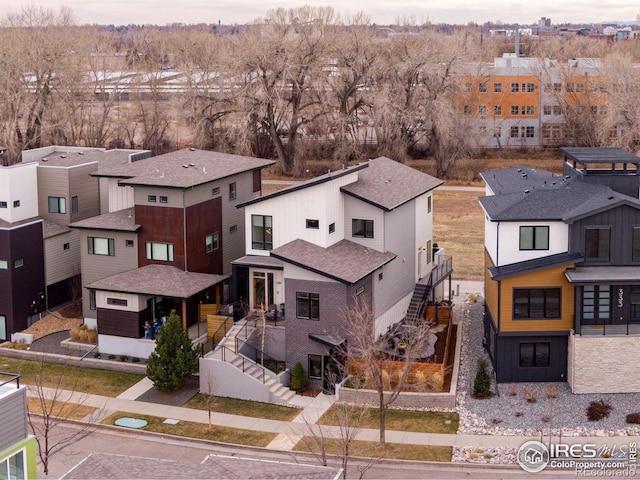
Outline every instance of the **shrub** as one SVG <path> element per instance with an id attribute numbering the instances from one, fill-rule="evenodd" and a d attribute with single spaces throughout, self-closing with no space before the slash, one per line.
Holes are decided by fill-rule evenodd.
<path id="1" fill-rule="evenodd" d="M 558 389 L 557 388 L 554 384 L 548 383 L 544 385 L 543 389 L 548 399 L 553 399 L 557 398 L 558 393 Z"/>
<path id="2" fill-rule="evenodd" d="M 477 303 L 478 299 L 477 295 L 472 293 L 468 295 L 470 302 L 475 303 Z"/>
<path id="3" fill-rule="evenodd" d="M 473 385 L 472 393 L 475 398 L 486 398 L 492 396 L 491 387 L 491 378 L 488 369 L 488 361 L 483 357 L 478 358 L 477 370 Z"/>
<path id="4" fill-rule="evenodd" d="M 112 354 L 109 354 L 108 357 L 109 360 L 112 360 L 116 358 L 116 355 Z"/>
<path id="5" fill-rule="evenodd" d="M 101 355 L 99 351 L 95 351 L 93 355 L 94 357 L 95 358 L 99 358 L 97 359 L 101 358 Z"/>
<path id="6" fill-rule="evenodd" d="M 364 388 L 366 381 L 365 377 L 361 376 L 349 376 L 345 382 L 344 386 L 347 388 L 355 389 L 359 389 Z"/>
<path id="7" fill-rule="evenodd" d="M 136 357 L 134 357 L 130 360 L 134 363 L 138 363 L 140 362 L 140 358 Z"/>
<path id="8" fill-rule="evenodd" d="M 538 392 L 532 387 L 525 387 L 523 390 L 523 398 L 529 403 L 535 403 L 537 402 Z"/>
<path id="9" fill-rule="evenodd" d="M 119 358 L 120 361 L 125 362 L 128 360 L 128 356 L 126 355 L 120 355 Z"/>
<path id="10" fill-rule="evenodd" d="M 87 341 L 90 343 L 97 343 L 97 331 L 96 329 L 92 329 L 87 331 Z"/>
<path id="11" fill-rule="evenodd" d="M 299 361 L 294 366 L 291 372 L 291 381 L 290 388 L 298 393 L 302 393 L 307 387 L 308 381 L 303 368 Z"/>
<path id="12" fill-rule="evenodd" d="M 516 383 L 514 382 L 510 384 L 507 394 L 510 396 L 517 396 L 518 394 L 518 388 Z"/>
<path id="13" fill-rule="evenodd" d="M 636 424 L 640 424 L 640 412 L 637 412 L 629 414 L 626 417 L 626 421 L 627 423 Z"/>
<path id="14" fill-rule="evenodd" d="M 598 421 L 608 417 L 612 409 L 612 406 L 606 402 L 602 400 L 596 401 L 590 403 L 589 407 L 587 407 L 587 417 L 589 421 Z"/>

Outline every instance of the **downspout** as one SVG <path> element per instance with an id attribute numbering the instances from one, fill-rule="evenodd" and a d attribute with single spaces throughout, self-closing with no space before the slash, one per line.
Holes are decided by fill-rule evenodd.
<path id="1" fill-rule="evenodd" d="M 187 264 L 187 227 L 186 220 L 187 222 L 186 215 L 186 204 L 185 191 L 183 188 L 183 235 L 184 269 L 185 273 L 188 271 Z"/>

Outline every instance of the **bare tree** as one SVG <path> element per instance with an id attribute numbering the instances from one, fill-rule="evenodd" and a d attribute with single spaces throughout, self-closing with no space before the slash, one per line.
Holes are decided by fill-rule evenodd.
<path id="1" fill-rule="evenodd" d="M 206 384 L 207 390 L 203 392 L 202 390 L 200 393 L 205 396 L 208 414 L 208 427 L 210 431 L 212 428 L 212 407 L 214 403 L 216 398 L 215 394 L 217 385 L 213 372 L 209 371 L 206 380 Z"/>
<path id="2" fill-rule="evenodd" d="M 43 355 L 37 363 L 34 378 L 34 383 L 28 387 L 29 396 L 34 397 L 38 407 L 28 409 L 28 422 L 35 437 L 38 448 L 38 454 L 43 466 L 44 474 L 49 475 L 49 460 L 54 453 L 70 443 L 79 436 L 86 434 L 93 427 L 102 409 L 96 409 L 84 418 L 83 427 L 64 435 L 57 435 L 58 427 L 69 419 L 78 419 L 86 408 L 88 395 L 76 393 L 76 384 L 69 369 L 66 365 L 58 372 L 48 369 Z"/>
<path id="3" fill-rule="evenodd" d="M 412 365 L 423 356 L 423 350 L 427 341 L 430 327 L 428 323 L 416 322 L 411 325 L 403 325 L 405 333 L 402 338 L 400 357 L 394 352 L 389 351 L 388 338 L 381 336 L 376 337 L 374 320 L 370 306 L 364 299 L 356 298 L 353 306 L 347 309 L 344 318 L 348 341 L 343 353 L 348 360 L 350 371 L 359 371 L 363 373 L 369 386 L 377 392 L 379 413 L 379 435 L 381 445 L 385 445 L 385 431 L 386 413 L 402 392 L 408 380 Z"/>

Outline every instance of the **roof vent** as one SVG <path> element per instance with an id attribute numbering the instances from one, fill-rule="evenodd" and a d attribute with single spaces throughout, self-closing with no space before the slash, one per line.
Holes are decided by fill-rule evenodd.
<path id="1" fill-rule="evenodd" d="M 206 174 L 207 173 L 206 168 L 207 167 L 203 167 L 202 171 L 204 171 L 202 172 Z"/>
<path id="2" fill-rule="evenodd" d="M 195 167 L 195 163 L 189 163 L 189 166 L 194 167 Z"/>
<path id="3" fill-rule="evenodd" d="M 530 189 L 529 191 L 528 189 L 524 191 L 525 194 L 529 194 L 530 193 Z"/>
<path id="4" fill-rule="evenodd" d="M 84 155 L 84 152 L 80 151 L 76 153 L 80 154 L 78 155 Z"/>
<path id="5" fill-rule="evenodd" d="M 518 173 L 521 173 L 522 171 L 521 167 L 520 169 L 519 167 L 517 170 Z"/>
<path id="6" fill-rule="evenodd" d="M 191 147 L 190 146 L 189 151 L 195 151 L 197 150 L 193 147 Z"/>
<path id="7" fill-rule="evenodd" d="M 610 196 L 609 195 L 608 200 L 613 200 L 614 198 L 614 196 Z"/>
<path id="8" fill-rule="evenodd" d="M 189 165 L 187 164 L 183 164 L 182 167 L 185 168 L 189 168 Z"/>
<path id="9" fill-rule="evenodd" d="M 60 158 L 64 158 L 62 159 L 66 158 L 66 155 L 60 155 Z"/>
<path id="10" fill-rule="evenodd" d="M 527 178 L 528 174 L 527 176 L 527 173 L 523 173 L 522 176 L 523 178 Z"/>
<path id="11" fill-rule="evenodd" d="M 46 158 L 42 158 L 42 162 L 46 162 L 49 160 Z"/>

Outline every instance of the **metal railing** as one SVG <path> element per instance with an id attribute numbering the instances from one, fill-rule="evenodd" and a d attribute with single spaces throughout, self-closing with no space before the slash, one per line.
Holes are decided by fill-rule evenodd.
<path id="1" fill-rule="evenodd" d="M 237 367 L 242 370 L 243 374 L 252 366 L 258 368 L 262 378 L 260 379 L 264 385 L 266 382 L 266 372 L 264 367 L 244 356 L 233 351 L 227 347 L 221 344 L 220 352 L 222 361 L 229 363 L 236 359 L 241 359 L 241 365 Z M 231 360 L 227 360 L 227 355 L 232 356 L 231 357 Z M 227 354 L 227 351 L 231 353 Z"/>
<path id="2" fill-rule="evenodd" d="M 445 257 L 440 257 L 438 265 L 432 270 L 431 275 L 430 285 L 437 285 L 441 280 L 452 272 L 452 256 L 443 256 Z"/>
<path id="3" fill-rule="evenodd" d="M 16 382 L 16 386 L 19 390 L 20 386 L 20 379 L 21 375 L 20 374 L 16 374 L 5 372 L 0 371 L 0 377 L 10 377 L 9 379 L 4 381 L 0 382 L 0 387 L 12 382 Z"/>
<path id="4" fill-rule="evenodd" d="M 212 336 L 211 343 L 211 349 L 214 350 L 218 344 L 222 341 L 233 326 L 233 318 L 228 316 L 227 320 L 223 321 L 221 325 L 215 331 Z"/>
<path id="5" fill-rule="evenodd" d="M 235 346 L 237 354 L 245 356 L 264 368 L 272 372 L 277 375 L 287 371 L 285 363 L 281 360 L 277 360 L 245 341 L 236 337 L 236 342 Z M 275 369 L 264 366 L 267 362 L 274 365 Z M 248 349 L 249 353 L 245 353 Z"/>

